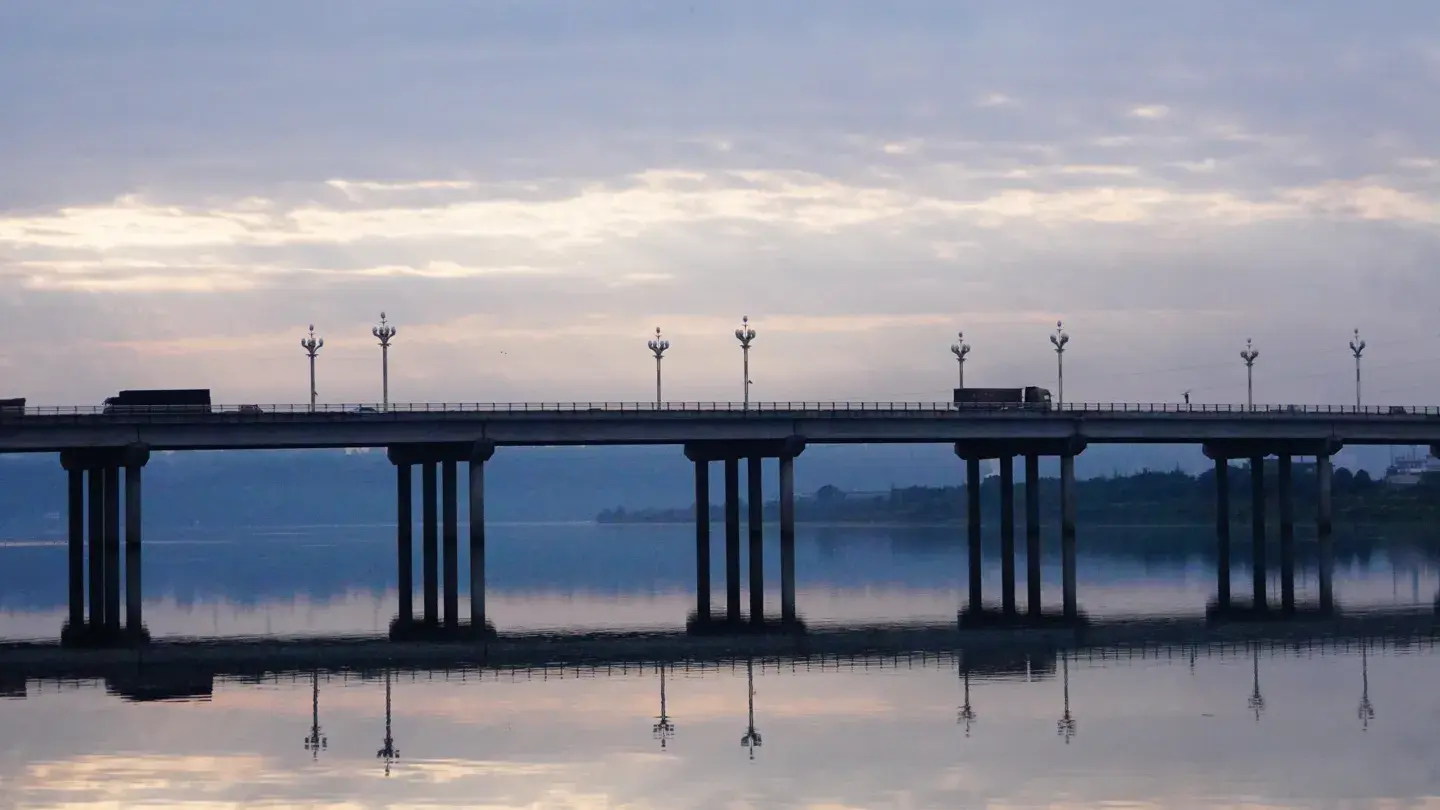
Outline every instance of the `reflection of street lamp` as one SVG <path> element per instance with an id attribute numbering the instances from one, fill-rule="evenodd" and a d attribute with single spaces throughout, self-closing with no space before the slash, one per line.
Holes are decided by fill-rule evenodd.
<path id="1" fill-rule="evenodd" d="M 328 747 L 328 739 L 322 735 L 318 719 L 318 670 L 312 672 L 312 724 L 309 736 L 305 738 L 304 749 L 312 753 L 312 760 L 318 758 L 318 752 Z"/>
<path id="2" fill-rule="evenodd" d="M 1061 718 L 1057 724 L 1057 734 L 1063 738 L 1067 746 L 1077 731 L 1076 722 L 1071 713 L 1068 686 L 1068 659 L 1065 652 L 1061 653 L 1064 710 Z"/>
<path id="3" fill-rule="evenodd" d="M 755 693 L 753 675 L 753 664 L 752 660 L 747 660 L 748 704 L 748 724 L 746 732 L 742 737 L 741 745 L 749 750 L 749 759 L 753 761 L 755 749 L 762 746 L 762 739 L 755 727 L 754 712 L 754 701 Z"/>
<path id="4" fill-rule="evenodd" d="M 1366 346 L 1366 342 L 1360 338 L 1358 327 L 1354 331 L 1354 337 L 1350 343 L 1349 346 L 1355 361 L 1355 370 L 1356 404 L 1357 412 L 1361 407 L 1361 362 L 1362 354 Z"/>
<path id="5" fill-rule="evenodd" d="M 744 405 L 747 410 L 749 406 L 751 378 L 750 380 L 748 357 L 751 344 L 756 335 L 756 331 L 748 326 L 748 316 L 742 316 L 742 326 L 735 331 L 735 335 L 741 346 L 743 355 L 744 391 Z"/>
<path id="6" fill-rule="evenodd" d="M 389 777 L 393 760 L 400 758 L 400 751 L 396 748 L 392 732 L 392 711 L 391 672 L 387 668 L 384 673 L 385 683 L 385 735 L 383 741 L 383 747 L 377 751 L 377 757 L 385 760 L 385 776 Z"/>
<path id="7" fill-rule="evenodd" d="M 1258 667 L 1259 649 L 1258 645 L 1253 648 L 1253 685 L 1252 692 L 1248 700 L 1248 706 L 1254 713 L 1257 724 L 1265 707 L 1265 701 L 1261 692 L 1258 677 Z"/>
<path id="8" fill-rule="evenodd" d="M 1063 408 L 1064 402 L 1063 377 L 1063 354 L 1070 339 L 1063 329 L 1063 322 L 1057 321 L 1056 333 L 1050 336 L 1050 341 L 1054 347 L 1057 354 L 1057 360 L 1058 406 Z"/>
<path id="9" fill-rule="evenodd" d="M 388 411 L 388 351 L 391 341 L 397 333 L 397 329 L 386 322 L 386 313 L 382 311 L 380 315 L 380 324 L 372 329 L 372 335 L 379 340 L 379 344 L 382 349 L 382 408 Z"/>
<path id="10" fill-rule="evenodd" d="M 1362 696 L 1357 709 L 1357 714 L 1362 724 L 1362 731 L 1368 731 L 1368 723 L 1375 718 L 1375 711 L 1368 696 L 1368 668 L 1367 645 L 1363 639 L 1361 643 L 1362 661 Z"/>
<path id="11" fill-rule="evenodd" d="M 656 362 L 656 405 L 657 409 L 661 406 L 662 398 L 661 366 L 663 354 L 670 346 L 669 341 L 662 339 L 661 330 L 657 325 L 655 332 L 655 337 L 646 344 L 652 352 Z"/>
<path id="12" fill-rule="evenodd" d="M 674 736 L 675 730 L 674 724 L 670 721 L 667 711 L 665 679 L 665 664 L 660 664 L 660 713 L 658 717 L 658 722 L 654 725 L 652 730 L 654 738 L 660 741 L 661 749 L 665 748 L 668 740 Z"/>
<path id="13" fill-rule="evenodd" d="M 961 673 L 963 684 L 963 703 L 958 712 L 957 721 L 965 726 L 965 736 L 970 738 L 971 725 L 978 719 L 970 701 L 970 675 L 969 668 L 961 663 Z"/>
<path id="14" fill-rule="evenodd" d="M 309 327 L 309 333 L 307 338 L 302 338 L 300 344 L 308 356 L 309 360 L 310 402 L 310 411 L 314 411 L 316 407 L 317 392 L 316 387 L 316 359 L 318 352 L 324 345 L 324 340 L 315 336 L 313 323 Z"/>
<path id="15" fill-rule="evenodd" d="M 971 350 L 971 346 L 964 342 L 963 332 L 957 332 L 957 342 L 951 346 L 952 353 L 956 356 L 958 364 L 958 387 L 964 389 L 964 366 L 966 357 Z"/>
<path id="16" fill-rule="evenodd" d="M 1253 400 L 1253 366 L 1260 353 L 1254 347 L 1251 339 L 1247 338 L 1246 348 L 1239 353 L 1246 365 L 1247 371 L 1247 410 L 1253 410 L 1254 405 Z"/>

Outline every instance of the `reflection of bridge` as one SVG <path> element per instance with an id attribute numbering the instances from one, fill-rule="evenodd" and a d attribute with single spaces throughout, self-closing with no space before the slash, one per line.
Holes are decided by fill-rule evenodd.
<path id="1" fill-rule="evenodd" d="M 966 660 L 975 676 L 1004 677 L 1026 674 L 1035 677 L 1053 673 L 1057 654 L 1063 653 L 1072 660 L 1105 660 L 1197 654 L 1218 655 L 1255 645 L 1325 651 L 1362 640 L 1398 646 L 1433 643 L 1440 625 L 1435 613 L 1391 610 L 1337 618 L 1218 623 L 1197 618 L 1096 621 L 1079 628 L 962 630 L 951 624 L 877 625 L 815 630 L 802 636 L 773 635 L 701 637 L 677 633 L 499 637 L 482 644 L 404 642 L 355 637 L 284 641 L 226 640 L 157 643 L 141 649 L 75 649 L 52 644 L 8 645 L 0 648 L 0 693 L 19 698 L 32 680 L 52 684 L 104 678 L 116 693 L 130 698 L 204 695 L 215 677 L 253 681 L 318 670 L 376 675 L 382 671 L 461 672 L 481 678 L 543 678 L 623 674 L 661 664 L 697 673 L 729 667 L 736 661 L 753 660 L 790 668 L 913 666 L 916 662 Z"/>

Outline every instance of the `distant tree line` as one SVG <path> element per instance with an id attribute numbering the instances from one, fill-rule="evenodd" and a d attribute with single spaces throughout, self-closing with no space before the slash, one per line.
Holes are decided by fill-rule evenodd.
<path id="1" fill-rule="evenodd" d="M 1080 517 L 1116 523 L 1206 523 L 1215 520 L 1216 484 L 1213 469 L 1194 476 L 1180 471 L 1150 471 L 1076 481 L 1076 508 Z M 810 522 L 940 524 L 967 520 L 966 487 L 896 487 L 882 493 L 849 493 L 828 485 L 796 500 L 796 521 Z M 1393 486 L 1374 480 L 1367 472 L 1336 468 L 1332 478 L 1332 500 L 1335 519 L 1356 522 L 1415 522 L 1440 519 L 1440 475 L 1425 475 L 1416 486 Z M 602 511 L 596 518 L 600 523 L 649 523 L 690 522 L 694 516 L 694 502 L 689 507 L 633 509 L 619 507 Z M 1318 480 L 1312 465 L 1296 465 L 1290 482 L 1298 521 L 1312 523 L 1318 499 Z M 1231 519 L 1248 519 L 1251 514 L 1251 475 L 1248 465 L 1231 465 L 1228 475 Z M 1038 481 L 1043 523 L 1054 522 L 1059 508 L 1059 479 L 1043 478 Z M 1000 506 L 1000 478 L 993 476 L 981 483 L 981 515 L 994 516 Z M 1278 519 L 1279 481 L 1272 464 L 1263 477 L 1268 511 L 1272 521 Z M 1016 522 L 1024 523 L 1025 483 L 1015 486 Z M 766 520 L 778 519 L 778 502 L 764 504 Z M 711 502 L 710 519 L 723 521 L 723 504 Z M 742 502 L 742 515 L 749 508 Z"/>

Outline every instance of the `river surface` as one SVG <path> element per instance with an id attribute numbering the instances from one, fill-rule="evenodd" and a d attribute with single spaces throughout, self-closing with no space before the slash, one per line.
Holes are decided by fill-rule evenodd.
<path id="1" fill-rule="evenodd" d="M 1373 638 L 1290 645 L 1231 645 L 1131 654 L 1080 649 L 974 671 L 956 654 L 796 662 L 768 660 L 661 669 L 651 666 L 498 674 L 479 670 L 303 673 L 243 679 L 221 676 L 200 700 L 143 703 L 124 700 L 100 682 L 33 681 L 0 705 L 0 808 L 167 807 L 795 808 L 1440 807 L 1440 656 L 1429 642 Z M 363 526 L 220 531 L 151 530 L 144 550 L 145 622 L 155 638 L 383 634 L 396 609 L 393 527 Z M 694 605 L 693 534 L 684 526 L 501 525 L 489 530 L 489 617 L 501 631 L 679 630 Z M 965 600 L 964 546 L 956 530 L 801 527 L 797 541 L 798 607 L 812 626 L 952 621 Z M 1082 610 L 1098 619 L 1201 616 L 1216 584 L 1209 530 L 1131 528 L 1081 533 L 1078 594 Z M 1340 532 L 1335 597 L 1350 612 L 1433 607 L 1440 581 L 1434 538 Z M 0 543 L 0 639 L 54 639 L 65 616 L 64 547 L 49 537 Z M 1301 601 L 1315 596 L 1313 549 L 1301 538 L 1297 590 Z M 987 548 L 986 599 L 999 594 L 999 560 Z M 1059 570 L 1046 560 L 1046 603 L 1059 606 Z M 1235 591 L 1248 591 L 1247 550 L 1236 549 Z M 724 592 L 717 542 L 714 589 L 717 606 Z M 778 607 L 778 581 L 770 582 L 768 604 Z"/>

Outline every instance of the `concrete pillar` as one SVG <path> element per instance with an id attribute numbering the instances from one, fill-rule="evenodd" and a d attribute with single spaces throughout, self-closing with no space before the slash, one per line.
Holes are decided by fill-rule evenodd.
<path id="1" fill-rule="evenodd" d="M 120 582 L 121 565 L 120 554 L 120 469 L 112 462 L 107 462 L 104 489 L 105 517 L 104 525 L 105 589 L 104 626 L 110 633 L 118 633 L 121 625 L 120 606 L 121 587 Z"/>
<path id="2" fill-rule="evenodd" d="M 422 480 L 422 570 L 423 594 L 423 620 L 428 625 L 438 624 L 438 573 L 437 568 L 438 536 L 437 503 L 437 464 L 431 460 L 421 464 Z"/>
<path id="3" fill-rule="evenodd" d="M 1075 475 L 1074 467 L 1075 455 L 1066 453 L 1060 457 L 1061 470 L 1060 493 L 1062 518 L 1061 523 L 1062 590 L 1064 616 L 1069 619 L 1078 618 L 1077 589 Z"/>
<path id="4" fill-rule="evenodd" d="M 1229 474 L 1230 467 L 1228 458 L 1215 458 L 1216 514 L 1217 592 L 1218 607 L 1222 610 L 1229 610 L 1231 606 L 1231 540 L 1230 523 Z"/>
<path id="5" fill-rule="evenodd" d="M 751 623 L 758 625 L 764 622 L 764 573 L 763 518 L 762 457 L 752 456 L 747 459 L 747 483 L 749 556 L 749 606 Z"/>
<path id="6" fill-rule="evenodd" d="M 486 531 L 484 487 L 484 466 L 493 457 L 495 446 L 492 441 L 476 442 L 471 452 L 468 475 L 469 496 L 470 619 L 472 632 L 483 634 L 486 630 Z"/>
<path id="7" fill-rule="evenodd" d="M 443 616 L 445 626 L 453 631 L 459 627 L 458 603 L 458 496 L 457 461 L 450 457 L 441 463 L 443 594 Z"/>
<path id="8" fill-rule="evenodd" d="M 1333 461 L 1331 455 L 1317 455 L 1318 496 L 1317 501 L 1317 532 L 1319 559 L 1319 571 L 1318 580 L 1320 608 L 1327 613 L 1333 610 L 1333 572 L 1334 560 L 1332 530 L 1332 487 Z"/>
<path id="9" fill-rule="evenodd" d="M 1266 504 L 1264 482 L 1264 456 L 1253 456 L 1250 461 L 1251 468 L 1252 498 L 1252 580 L 1254 609 L 1259 610 L 1265 609 L 1267 604 L 1266 536 Z"/>
<path id="10" fill-rule="evenodd" d="M 711 616 L 711 573 L 709 481 L 709 461 L 698 460 L 694 462 L 695 470 L 696 585 L 696 609 L 698 619 L 702 622 L 708 622 Z"/>
<path id="11" fill-rule="evenodd" d="M 397 564 L 398 614 L 401 624 L 407 624 L 414 621 L 413 596 L 413 502 L 412 491 L 413 483 L 412 466 L 407 463 L 395 464 L 397 479 Z"/>
<path id="12" fill-rule="evenodd" d="M 1040 484 L 1039 457 L 1034 454 L 1027 454 L 1025 458 L 1025 503 L 1026 525 L 1027 587 L 1027 603 L 1029 616 L 1040 617 L 1042 609 L 1041 566 L 1042 561 L 1039 488 Z"/>
<path id="13" fill-rule="evenodd" d="M 84 470 L 77 465 L 67 470 L 68 478 L 68 585 L 69 625 L 73 632 L 79 632 L 84 623 L 85 590 L 84 545 L 85 518 L 84 513 Z"/>
<path id="14" fill-rule="evenodd" d="M 142 505 L 142 464 L 128 462 L 125 471 L 125 629 L 128 634 L 138 637 L 143 630 L 142 603 L 142 561 L 141 557 Z"/>
<path id="15" fill-rule="evenodd" d="M 796 622 L 795 539 L 794 460 L 793 456 L 782 455 L 779 460 L 780 561 L 782 622 L 788 624 Z"/>
<path id="16" fill-rule="evenodd" d="M 1015 592 L 1016 564 L 1014 498 L 1014 456 L 1002 456 L 999 460 L 1000 498 L 1001 565 L 1002 569 L 1002 610 L 1007 616 L 1016 613 L 1016 596 Z"/>
<path id="17" fill-rule="evenodd" d="M 1282 609 L 1287 612 L 1293 612 L 1295 608 L 1294 579 L 1295 575 L 1294 554 L 1294 509 L 1292 475 L 1292 456 L 1287 453 L 1283 453 L 1278 456 L 1277 465 L 1277 480 L 1280 527 L 1280 558 Z"/>
<path id="18" fill-rule="evenodd" d="M 740 618 L 740 528 L 739 499 L 739 458 L 726 458 L 724 462 L 725 516 L 725 534 L 726 590 L 727 602 L 726 609 L 727 621 L 738 622 Z"/>
<path id="19" fill-rule="evenodd" d="M 104 498 L 105 467 L 91 466 L 88 470 L 88 521 L 89 551 L 88 572 L 89 622 L 92 629 L 98 629 L 104 626 L 105 576 L 104 528 L 105 519 Z"/>
<path id="20" fill-rule="evenodd" d="M 969 609 L 977 615 L 983 608 L 982 579 L 981 486 L 980 460 L 976 458 L 966 458 L 968 561 L 968 571 Z"/>

